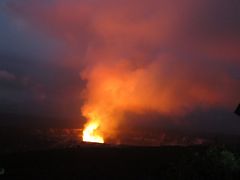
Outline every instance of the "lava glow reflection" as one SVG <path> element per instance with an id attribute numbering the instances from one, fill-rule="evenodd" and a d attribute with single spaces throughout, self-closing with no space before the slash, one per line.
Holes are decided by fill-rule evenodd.
<path id="1" fill-rule="evenodd" d="M 87 124 L 83 131 L 83 141 L 88 142 L 100 143 L 104 143 L 104 140 L 102 136 L 101 138 L 101 136 L 97 134 L 96 130 L 98 129 L 99 125 L 99 123 L 95 122 L 89 122 L 91 123 Z"/>

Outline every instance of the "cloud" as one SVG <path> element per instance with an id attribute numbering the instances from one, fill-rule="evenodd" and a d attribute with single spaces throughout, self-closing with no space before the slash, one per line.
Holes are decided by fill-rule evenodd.
<path id="1" fill-rule="evenodd" d="M 4 80 L 11 81 L 16 80 L 16 76 L 13 74 L 5 70 L 0 70 L 0 80 Z"/>

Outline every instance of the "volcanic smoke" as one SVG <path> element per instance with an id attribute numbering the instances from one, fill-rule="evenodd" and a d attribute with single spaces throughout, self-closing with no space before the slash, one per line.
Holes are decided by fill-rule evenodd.
<path id="1" fill-rule="evenodd" d="M 213 58 L 217 49 L 222 49 L 228 37 L 202 38 L 200 26 L 196 29 L 191 29 L 191 25 L 202 16 L 202 8 L 208 6 L 208 1 L 187 1 L 187 3 L 176 1 L 167 1 L 145 0 L 140 1 L 130 0 L 113 1 L 109 0 L 99 1 L 70 1 L 57 0 L 46 6 L 36 3 L 33 7 L 29 5 L 31 1 L 27 1 L 26 6 L 15 8 L 17 12 L 22 14 L 26 19 L 30 17 L 33 23 L 38 22 L 38 27 L 44 28 L 48 33 L 65 43 L 67 52 L 61 63 L 66 67 L 81 67 L 81 79 L 87 83 L 82 93 L 84 103 L 80 111 L 87 121 L 83 131 L 83 141 L 97 142 L 101 143 L 105 142 L 110 138 L 116 137 L 120 125 L 132 120 L 127 116 L 128 112 L 140 115 L 149 112 L 153 112 L 170 117 L 183 116 L 198 109 L 205 110 L 213 108 L 227 108 L 233 104 L 235 99 L 239 99 L 239 82 L 229 71 L 230 66 L 226 66 L 226 62 L 235 68 L 240 66 L 238 61 L 229 61 L 225 58 Z M 234 42 L 229 41 L 229 48 L 240 41 Z M 206 40 L 214 42 L 205 44 Z M 222 54 L 229 54 L 227 50 Z M 236 51 L 237 56 L 240 51 Z"/>
<path id="2" fill-rule="evenodd" d="M 88 120 L 87 124 L 83 133 L 83 141 L 102 142 L 104 138 L 112 137 L 116 136 L 115 131 L 120 123 L 126 119 L 125 112 L 130 112 L 138 114 L 143 114 L 146 112 L 151 111 L 170 116 L 177 116 L 186 114 L 198 106 L 204 108 L 218 105 L 218 103 L 227 102 L 215 88 L 216 87 L 211 86 L 211 79 L 208 83 L 204 79 L 197 77 L 196 73 L 194 78 L 199 78 L 197 82 L 196 82 L 188 76 L 188 72 L 179 73 L 177 69 L 172 69 L 172 77 L 165 74 L 164 69 L 167 69 L 171 60 L 163 57 L 150 63 L 138 66 L 136 66 L 136 61 L 131 65 L 131 59 L 120 60 L 115 64 L 104 63 L 101 65 L 95 65 L 90 69 L 82 73 L 82 78 L 88 82 L 84 92 L 85 98 L 85 103 L 82 108 L 82 113 Z M 229 83 L 229 82 L 220 81 L 216 83 Z"/>

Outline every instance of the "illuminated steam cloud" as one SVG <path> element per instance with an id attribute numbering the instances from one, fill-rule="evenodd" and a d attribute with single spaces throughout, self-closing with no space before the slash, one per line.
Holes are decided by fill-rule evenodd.
<path id="1" fill-rule="evenodd" d="M 147 0 L 140 1 L 132 0 L 112 1 L 108 0 L 98 1 L 77 1 L 73 0 L 67 1 L 60 0 L 51 2 L 28 1 L 23 5 L 14 2 L 8 6 L 15 13 L 21 14 L 23 19 L 36 25 L 38 29 L 43 30 L 66 44 L 65 48 L 66 56 L 58 63 L 71 67 L 79 66 L 81 78 L 86 81 L 86 86 L 82 93 L 84 101 L 81 112 L 88 120 L 86 127 L 94 124 L 93 136 L 113 137 L 120 122 L 128 120 L 124 113 L 129 112 L 137 114 L 152 111 L 168 116 L 175 116 L 184 115 L 199 108 L 204 109 L 221 107 L 226 108 L 233 105 L 235 99 L 239 98 L 239 80 L 233 77 L 230 72 L 231 68 L 239 69 L 239 41 L 235 40 L 225 33 L 207 34 L 204 30 L 211 22 L 201 20 L 204 15 L 203 8 L 208 12 L 212 11 L 213 4 L 206 1 L 197 2 L 188 0 L 183 2 L 175 0 L 171 1 Z M 203 23 L 201 27 L 190 27 L 198 23 Z M 224 48 L 227 42 L 228 47 Z"/>

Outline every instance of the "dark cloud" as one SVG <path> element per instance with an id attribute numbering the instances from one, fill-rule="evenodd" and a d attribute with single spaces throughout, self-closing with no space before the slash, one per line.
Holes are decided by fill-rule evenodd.
<path id="1" fill-rule="evenodd" d="M 0 80 L 7 80 L 11 81 L 16 79 L 15 75 L 5 70 L 0 70 Z"/>

